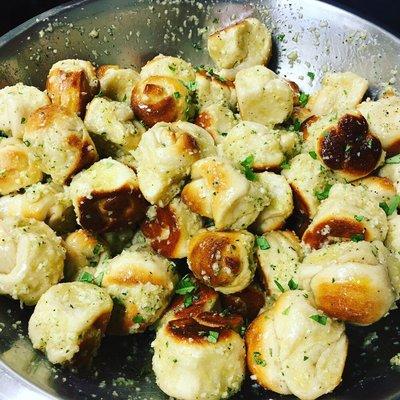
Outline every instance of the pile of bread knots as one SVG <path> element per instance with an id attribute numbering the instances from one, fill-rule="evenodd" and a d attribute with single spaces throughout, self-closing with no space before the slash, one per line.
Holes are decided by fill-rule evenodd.
<path id="1" fill-rule="evenodd" d="M 364 99 L 369 82 L 352 72 L 327 73 L 315 94 L 302 93 L 297 84 L 267 69 L 273 42 L 270 30 L 255 18 L 248 18 L 211 34 L 208 39 L 208 51 L 216 67 L 195 67 L 178 57 L 158 55 L 137 71 L 115 65 L 102 65 L 96 69 L 89 61 L 70 59 L 58 61 L 49 71 L 45 91 L 20 83 L 0 89 L 0 254 L 0 293 L 35 308 L 29 322 L 29 336 L 35 349 L 43 351 L 51 363 L 73 365 L 90 364 L 104 335 L 129 335 L 155 328 L 153 367 L 159 388 L 169 396 L 184 400 L 218 400 L 238 392 L 248 370 L 255 381 L 267 390 L 311 400 L 331 391 L 340 383 L 348 348 L 344 324 L 369 325 L 385 317 L 394 306 L 400 292 L 400 216 L 396 213 L 400 200 L 400 98 L 389 87 L 377 100 Z"/>

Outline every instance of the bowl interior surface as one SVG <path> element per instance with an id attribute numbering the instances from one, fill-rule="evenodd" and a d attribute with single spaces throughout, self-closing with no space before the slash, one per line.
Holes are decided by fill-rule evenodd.
<path id="1" fill-rule="evenodd" d="M 0 38 L 0 88 L 21 81 L 43 89 L 47 73 L 52 64 L 60 59 L 71 58 L 87 59 L 99 64 L 117 64 L 139 68 L 156 54 L 179 55 L 197 65 L 211 63 L 206 51 L 206 35 L 218 28 L 248 16 L 255 16 L 262 20 L 274 31 L 274 56 L 269 66 L 285 77 L 297 82 L 304 92 L 315 91 L 324 72 L 352 70 L 370 81 L 370 96 L 374 96 L 389 83 L 400 90 L 396 77 L 400 54 L 400 40 L 372 24 L 337 8 L 312 0 L 261 0 L 253 2 L 242 1 L 148 0 L 89 0 L 61 6 L 29 21 Z M 21 309 L 18 303 L 2 297 L 0 301 L 0 360 L 21 379 L 33 384 L 51 396 L 66 399 L 168 399 L 155 385 L 151 367 L 151 347 L 152 333 L 125 337 L 106 337 L 90 371 L 78 374 L 49 364 L 42 355 L 33 350 L 26 335 L 30 309 Z M 334 392 L 324 398 L 338 400 L 393 399 L 400 398 L 400 373 L 390 366 L 389 359 L 400 351 L 399 340 L 400 313 L 395 310 L 379 322 L 366 328 L 348 326 L 347 331 L 350 339 L 349 354 L 342 383 Z M 249 379 L 235 399 L 268 399 L 289 398 L 265 391 Z M 307 71 L 316 74 L 313 82 L 307 75 Z M 277 35 L 284 35 L 283 40 L 276 40 Z"/>

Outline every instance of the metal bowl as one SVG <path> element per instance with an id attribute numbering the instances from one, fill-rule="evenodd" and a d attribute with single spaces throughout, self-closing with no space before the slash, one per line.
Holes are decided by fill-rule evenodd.
<path id="1" fill-rule="evenodd" d="M 196 64 L 210 63 L 205 51 L 199 50 L 205 44 L 203 36 L 211 29 L 250 15 L 257 16 L 273 29 L 275 39 L 279 33 L 285 35 L 283 40 L 274 42 L 274 58 L 270 65 L 280 73 L 297 82 L 304 91 L 313 90 L 326 70 L 351 70 L 367 78 L 371 85 L 371 96 L 375 96 L 378 91 L 389 82 L 399 89 L 395 67 L 400 61 L 400 40 L 382 29 L 343 10 L 312 0 L 261 0 L 250 3 L 246 1 L 144 0 L 89 0 L 71 3 L 51 10 L 27 22 L 0 38 L 0 87 L 20 81 L 43 88 L 46 75 L 51 65 L 59 59 L 74 58 L 90 59 L 96 63 L 114 63 L 139 67 L 150 58 L 159 53 L 180 55 Z M 50 365 L 41 354 L 33 350 L 26 336 L 27 324 L 31 309 L 21 309 L 19 304 L 5 298 L 0 298 L 0 353 L 2 376 L 0 395 L 4 394 L 9 399 L 40 399 L 49 397 L 67 399 L 168 399 L 156 386 L 151 369 L 151 333 L 120 338 L 106 337 L 90 372 L 76 373 Z M 390 367 L 389 359 L 400 351 L 399 340 L 400 313 L 395 309 L 378 323 L 366 328 L 348 327 L 350 351 L 342 383 L 327 399 L 343 400 L 348 399 L 400 399 L 400 382 L 398 372 Z M 249 379 L 236 399 L 275 399 L 283 397 L 263 390 Z M 309 71 L 316 73 L 314 82 L 306 75 Z"/>

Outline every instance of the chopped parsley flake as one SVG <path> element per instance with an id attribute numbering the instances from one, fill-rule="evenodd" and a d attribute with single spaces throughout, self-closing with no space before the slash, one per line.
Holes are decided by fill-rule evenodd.
<path id="1" fill-rule="evenodd" d="M 94 277 L 91 273 L 84 271 L 80 277 L 79 276 L 79 281 L 82 282 L 93 283 L 94 281 Z"/>
<path id="2" fill-rule="evenodd" d="M 301 128 L 301 123 L 299 119 L 296 119 L 294 122 L 293 127 L 294 131 L 299 132 Z"/>
<path id="3" fill-rule="evenodd" d="M 249 155 L 240 163 L 243 168 L 242 167 L 242 171 L 248 180 L 253 181 L 256 179 L 256 176 L 252 168 L 254 161 L 254 157 L 253 155 Z"/>
<path id="4" fill-rule="evenodd" d="M 84 282 L 93 284 L 99 286 L 101 286 L 104 274 L 104 272 L 101 273 L 95 277 L 94 275 L 86 271 L 84 271 L 78 279 L 80 282 Z"/>
<path id="5" fill-rule="evenodd" d="M 139 324 L 145 322 L 145 320 L 142 316 L 138 314 L 139 315 L 134 316 L 133 318 L 133 322 Z"/>
<path id="6" fill-rule="evenodd" d="M 26 122 L 26 118 L 24 117 L 22 117 L 21 120 L 21 124 L 24 124 Z"/>
<path id="7" fill-rule="evenodd" d="M 305 107 L 307 105 L 309 98 L 309 94 L 303 93 L 305 92 L 300 92 L 299 98 L 299 102 L 301 107 Z"/>
<path id="8" fill-rule="evenodd" d="M 182 95 L 178 92 L 174 92 L 173 95 L 173 96 L 175 99 L 179 99 L 181 96 Z"/>
<path id="9" fill-rule="evenodd" d="M 308 317 L 310 318 L 316 322 L 322 325 L 326 325 L 327 321 L 327 316 L 319 314 L 318 314 Z"/>
<path id="10" fill-rule="evenodd" d="M 256 239 L 256 243 L 258 247 L 262 250 L 266 250 L 270 249 L 271 246 L 270 245 L 266 238 L 263 236 L 257 236 Z"/>
<path id="11" fill-rule="evenodd" d="M 286 291 L 285 290 L 284 287 L 280 284 L 278 280 L 274 280 L 274 282 L 275 284 L 282 293 Z"/>
<path id="12" fill-rule="evenodd" d="M 245 335 L 246 330 L 246 326 L 241 326 L 240 328 L 240 332 L 239 332 L 242 337 Z"/>
<path id="13" fill-rule="evenodd" d="M 192 305 L 194 300 L 197 298 L 193 293 L 197 290 L 197 286 L 193 278 L 188 275 L 185 275 L 178 284 L 176 288 L 175 293 L 180 295 L 184 295 L 183 303 L 185 308 L 186 308 Z"/>
<path id="14" fill-rule="evenodd" d="M 194 81 L 187 83 L 187 85 L 186 85 L 189 90 L 192 91 L 196 90 L 197 85 L 198 84 Z"/>
<path id="15" fill-rule="evenodd" d="M 363 221 L 364 220 L 364 216 L 360 215 L 354 215 L 355 220 L 359 222 Z"/>
<path id="16" fill-rule="evenodd" d="M 379 203 L 379 205 L 385 212 L 387 216 L 389 216 L 393 214 L 397 209 L 400 203 L 400 197 L 399 195 L 395 195 L 390 201 L 388 205 L 386 202 L 383 202 Z"/>
<path id="17" fill-rule="evenodd" d="M 290 164 L 286 161 L 285 161 L 281 163 L 280 168 L 283 169 L 290 169 Z"/>
<path id="18" fill-rule="evenodd" d="M 288 129 L 289 129 L 289 131 L 299 132 L 301 128 L 301 124 L 300 120 L 296 118 L 293 122 L 293 125 L 290 125 Z"/>
<path id="19" fill-rule="evenodd" d="M 315 76 L 315 73 L 309 71 L 307 74 L 308 77 L 312 80 L 314 80 Z"/>
<path id="20" fill-rule="evenodd" d="M 315 191 L 314 193 L 318 200 L 322 201 L 323 200 L 329 197 L 330 190 L 332 186 L 333 185 L 328 184 L 327 183 L 322 191 Z"/>
<path id="21" fill-rule="evenodd" d="M 290 311 L 290 308 L 292 307 L 288 306 L 282 313 L 284 315 L 288 315 Z"/>
<path id="22" fill-rule="evenodd" d="M 281 42 L 283 42 L 284 38 L 285 38 L 285 34 L 281 34 L 277 35 L 277 40 Z"/>
<path id="23" fill-rule="evenodd" d="M 397 155 L 396 155 L 392 157 L 386 159 L 385 162 L 387 164 L 399 164 L 400 162 L 400 154 L 399 154 Z"/>
<path id="24" fill-rule="evenodd" d="M 190 307 L 193 303 L 194 299 L 195 296 L 193 294 L 189 293 L 185 295 L 183 301 L 184 307 L 186 308 Z"/>
<path id="25" fill-rule="evenodd" d="M 264 367 L 266 366 L 266 361 L 261 357 L 261 353 L 259 352 L 253 352 L 253 357 L 254 361 L 256 364 L 261 366 Z"/>
<path id="26" fill-rule="evenodd" d="M 353 234 L 351 237 L 351 241 L 356 242 L 363 241 L 364 239 L 364 234 L 360 233 L 362 234 Z"/>
<path id="27" fill-rule="evenodd" d="M 32 146 L 31 145 L 30 141 L 26 140 L 24 140 L 23 143 L 28 147 Z"/>
<path id="28" fill-rule="evenodd" d="M 185 275 L 178 284 L 175 290 L 175 293 L 180 295 L 184 295 L 190 293 L 191 293 L 197 289 L 197 286 L 194 280 L 191 276 L 187 275 Z"/>
<path id="29" fill-rule="evenodd" d="M 298 283 L 291 278 L 288 283 L 288 286 L 290 290 L 296 290 L 298 287 L 299 286 Z"/>
<path id="30" fill-rule="evenodd" d="M 217 343 L 219 335 L 219 332 L 215 331 L 211 331 L 211 329 L 208 333 L 207 340 L 211 343 Z"/>
<path id="31" fill-rule="evenodd" d="M 315 160 L 317 159 L 317 155 L 315 151 L 310 151 L 309 154 L 311 157 L 312 158 Z"/>

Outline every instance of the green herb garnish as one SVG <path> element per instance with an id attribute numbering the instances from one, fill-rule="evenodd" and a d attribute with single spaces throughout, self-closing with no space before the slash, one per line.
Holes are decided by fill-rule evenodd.
<path id="1" fill-rule="evenodd" d="M 364 240 L 364 234 L 360 233 L 362 234 L 355 234 L 351 235 L 351 241 L 355 242 L 359 242 Z"/>
<path id="2" fill-rule="evenodd" d="M 262 360 L 261 353 L 259 352 L 254 352 L 253 355 L 254 362 L 258 365 L 264 367 L 266 366 L 266 362 L 263 358 Z"/>
<path id="3" fill-rule="evenodd" d="M 312 158 L 315 160 L 317 159 L 317 155 L 315 151 L 310 151 L 309 154 L 311 157 Z"/>
<path id="4" fill-rule="evenodd" d="M 399 195 L 395 195 L 390 201 L 388 205 L 386 202 L 383 202 L 379 203 L 379 205 L 385 212 L 387 216 L 389 216 L 393 214 L 397 209 L 400 203 L 400 197 Z"/>
<path id="5" fill-rule="evenodd" d="M 396 155 L 392 157 L 386 159 L 385 162 L 387 164 L 399 164 L 400 162 L 400 154 L 399 154 L 397 155 Z"/>
<path id="6" fill-rule="evenodd" d="M 333 185 L 328 184 L 327 183 L 322 191 L 315 191 L 314 193 L 318 200 L 322 201 L 323 200 L 329 197 L 329 193 L 332 186 Z"/>
<path id="7" fill-rule="evenodd" d="M 285 38 L 285 34 L 280 34 L 276 36 L 276 37 L 278 41 L 283 42 L 284 38 Z"/>
<path id="8" fill-rule="evenodd" d="M 274 280 L 274 282 L 275 284 L 282 293 L 286 291 L 285 290 L 284 287 L 280 284 L 278 280 Z"/>
<path id="9" fill-rule="evenodd" d="M 250 155 L 246 157 L 240 164 L 242 167 L 242 171 L 248 180 L 253 181 L 256 179 L 256 176 L 252 168 L 253 166 L 254 160 L 254 156 L 252 155 Z"/>
<path id="10" fill-rule="evenodd" d="M 301 107 L 305 107 L 307 105 L 309 98 L 309 94 L 303 93 L 305 92 L 300 92 L 299 98 L 299 102 Z"/>
<path id="11" fill-rule="evenodd" d="M 281 163 L 280 166 L 281 169 L 290 169 L 290 165 L 288 161 L 285 161 Z"/>
<path id="12" fill-rule="evenodd" d="M 326 325 L 327 321 L 327 316 L 319 314 L 314 315 L 310 316 L 311 319 L 318 323 L 322 325 Z"/>
<path id="13" fill-rule="evenodd" d="M 81 276 L 80 276 L 78 280 L 81 282 L 92 283 L 94 282 L 94 277 L 91 273 L 84 271 L 86 272 L 83 272 Z"/>
<path id="14" fill-rule="evenodd" d="M 270 245 L 266 238 L 263 236 L 256 236 L 256 243 L 258 247 L 262 250 L 266 250 L 270 249 L 271 246 Z"/>
<path id="15" fill-rule="evenodd" d="M 291 278 L 288 283 L 288 286 L 290 290 L 296 290 L 298 287 L 299 286 L 298 283 Z"/>
<path id="16" fill-rule="evenodd" d="M 312 80 L 314 80 L 315 76 L 315 73 L 309 71 L 307 74 L 308 77 Z"/>
<path id="17" fill-rule="evenodd" d="M 211 343 L 217 343 L 219 335 L 219 332 L 215 331 L 209 331 L 208 333 L 207 340 Z"/>
<path id="18" fill-rule="evenodd" d="M 291 307 L 289 306 L 281 313 L 284 315 L 288 315 Z"/>
<path id="19" fill-rule="evenodd" d="M 195 91 L 197 86 L 197 83 L 194 81 L 187 83 L 186 86 L 190 91 Z"/>
<path id="20" fill-rule="evenodd" d="M 364 216 L 360 215 L 354 215 L 355 220 L 359 222 L 363 221 L 364 220 Z"/>
<path id="21" fill-rule="evenodd" d="M 180 281 L 177 286 L 175 290 L 175 293 L 180 295 L 184 295 L 190 293 L 191 293 L 197 289 L 197 286 L 194 280 L 191 276 L 187 275 L 185 275 Z"/>
<path id="22" fill-rule="evenodd" d="M 139 315 L 134 316 L 133 318 L 133 322 L 139 324 L 143 323 L 144 321 L 145 323 L 145 319 L 142 316 L 138 314 Z"/>

